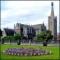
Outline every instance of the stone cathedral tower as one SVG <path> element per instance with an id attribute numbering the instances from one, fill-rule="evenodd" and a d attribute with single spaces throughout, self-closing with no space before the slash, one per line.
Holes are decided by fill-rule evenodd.
<path id="1" fill-rule="evenodd" d="M 54 16 L 54 13 L 53 2 L 51 4 L 51 14 L 52 15 L 48 16 L 48 30 L 52 31 L 53 39 L 54 40 L 58 39 L 57 38 L 57 16 Z"/>

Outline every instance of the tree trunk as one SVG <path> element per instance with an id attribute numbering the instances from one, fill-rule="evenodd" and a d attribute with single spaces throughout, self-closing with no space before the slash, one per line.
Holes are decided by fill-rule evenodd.
<path id="1" fill-rule="evenodd" d="M 43 46 L 47 46 L 47 42 L 45 41 L 43 41 Z"/>
<path id="2" fill-rule="evenodd" d="M 11 45 L 11 41 L 10 39 L 10 43 Z"/>
<path id="3" fill-rule="evenodd" d="M 4 44 L 4 40 L 2 40 L 2 44 Z"/>
<path id="4" fill-rule="evenodd" d="M 29 40 L 29 45 L 31 45 L 31 40 Z"/>
<path id="5" fill-rule="evenodd" d="M 20 45 L 20 40 L 18 40 L 17 44 Z"/>

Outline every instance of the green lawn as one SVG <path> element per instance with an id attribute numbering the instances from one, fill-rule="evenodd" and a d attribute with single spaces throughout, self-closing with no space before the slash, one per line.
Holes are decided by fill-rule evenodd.
<path id="1" fill-rule="evenodd" d="M 46 59 L 44 60 L 48 59 L 46 60 L 51 59 L 55 59 L 53 60 L 59 59 L 59 47 L 55 47 L 49 46 L 45 47 L 41 46 L 26 46 L 14 45 L 4 44 L 2 45 L 1 46 L 1 60 L 4 59 L 20 59 L 18 60 L 23 59 L 32 59 L 30 60 L 36 59 L 34 60 L 42 59 Z M 40 47 L 46 50 L 49 50 L 53 52 L 53 54 L 49 55 L 37 56 L 14 56 L 3 54 L 2 51 L 8 48 L 20 48 L 21 47 L 28 48 L 32 48 L 30 47 L 36 48 L 36 49 Z"/>

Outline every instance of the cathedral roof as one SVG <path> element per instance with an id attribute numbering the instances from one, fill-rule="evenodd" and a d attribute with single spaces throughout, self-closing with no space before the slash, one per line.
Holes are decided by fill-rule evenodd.
<path id="1" fill-rule="evenodd" d="M 7 36 L 13 36 L 14 34 L 14 30 L 12 29 L 4 28 L 5 32 Z"/>
<path id="2" fill-rule="evenodd" d="M 31 26 L 35 29 L 41 29 L 41 26 L 43 26 L 43 24 L 35 24 L 37 25 L 33 25 Z"/>

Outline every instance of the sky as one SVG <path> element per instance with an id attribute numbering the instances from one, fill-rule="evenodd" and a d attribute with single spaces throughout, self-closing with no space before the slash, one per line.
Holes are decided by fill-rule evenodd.
<path id="1" fill-rule="evenodd" d="M 42 24 L 44 22 L 45 25 L 48 30 L 48 16 L 50 16 L 51 10 L 51 2 L 54 2 L 54 13 L 56 17 L 57 15 L 57 33 L 59 33 L 59 1 L 1 1 L 1 28 L 3 31 L 3 28 L 9 28 L 14 29 L 14 24 L 19 23 L 31 25 L 38 24 Z"/>

